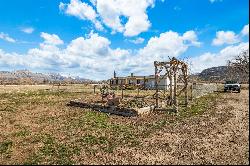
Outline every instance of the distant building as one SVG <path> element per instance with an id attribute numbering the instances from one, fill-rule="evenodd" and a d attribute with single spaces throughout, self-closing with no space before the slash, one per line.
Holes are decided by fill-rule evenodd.
<path id="1" fill-rule="evenodd" d="M 114 74 L 113 78 L 109 79 L 109 85 L 115 87 L 115 86 L 130 85 L 135 85 L 143 87 L 149 89 L 155 89 L 155 77 L 154 75 L 144 76 L 134 76 L 134 75 L 132 72 L 130 76 L 122 77 L 117 77 L 115 71 Z M 161 78 L 159 83 L 158 84 L 159 89 L 163 89 L 167 90 L 170 82 L 169 83 L 169 79 L 167 78 L 162 79 L 163 76 L 160 76 Z"/>

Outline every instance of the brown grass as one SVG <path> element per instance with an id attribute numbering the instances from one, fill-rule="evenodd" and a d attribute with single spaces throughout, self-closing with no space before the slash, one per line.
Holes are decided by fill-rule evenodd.
<path id="1" fill-rule="evenodd" d="M 194 101 L 193 106 L 187 110 L 182 110 L 178 114 L 163 112 L 152 114 L 148 116 L 127 118 L 119 116 L 105 114 L 87 109 L 76 108 L 65 106 L 70 100 L 79 98 L 86 101 L 92 101 L 100 100 L 100 95 L 94 95 L 92 87 L 86 87 L 82 85 L 65 86 L 59 89 L 48 86 L 11 86 L 1 87 L 0 98 L 0 164 L 158 164 L 182 163 L 181 155 L 191 155 L 184 151 L 189 149 L 189 144 L 181 141 L 185 141 L 179 134 L 188 132 L 185 123 L 193 125 L 194 129 L 192 132 L 200 132 L 195 130 L 194 121 L 188 121 L 194 117 L 198 118 L 208 110 L 214 108 L 220 94 L 214 94 L 208 95 Z M 205 163 L 195 158 L 192 158 L 189 163 Z M 135 95 L 137 91 L 126 91 L 127 95 Z M 230 114 L 225 118 L 222 123 L 226 123 L 232 115 Z M 194 139 L 195 137 L 187 136 L 186 141 Z M 182 151 L 180 146 L 185 146 Z M 178 146 L 178 138 L 181 143 Z M 142 93 L 153 93 L 148 91 Z M 184 157 L 185 161 L 189 159 Z M 196 155 L 202 156 L 201 153 Z"/>

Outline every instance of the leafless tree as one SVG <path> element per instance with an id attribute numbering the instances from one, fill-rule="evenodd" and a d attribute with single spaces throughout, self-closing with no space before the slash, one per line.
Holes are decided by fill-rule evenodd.
<path id="1" fill-rule="evenodd" d="M 241 51 L 233 60 L 228 61 L 228 65 L 230 69 L 230 72 L 229 72 L 231 76 L 235 76 L 237 75 L 241 81 L 244 81 L 249 82 L 249 49 Z"/>

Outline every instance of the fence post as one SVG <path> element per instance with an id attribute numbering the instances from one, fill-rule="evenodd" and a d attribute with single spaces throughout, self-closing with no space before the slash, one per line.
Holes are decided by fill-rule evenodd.
<path id="1" fill-rule="evenodd" d="M 173 82 L 172 77 L 172 73 L 169 78 L 170 78 L 170 106 L 172 106 L 173 102 L 173 87 L 172 80 Z"/>
<path id="2" fill-rule="evenodd" d="M 186 85 L 185 92 L 185 107 L 189 106 L 188 105 L 188 84 L 186 82 L 185 85 L 186 83 L 185 87 Z"/>
<path id="3" fill-rule="evenodd" d="M 156 107 L 157 109 L 159 105 L 158 100 L 158 80 L 157 73 L 158 75 L 157 71 L 158 72 L 156 64 L 155 65 L 155 81 L 156 95 Z M 156 63 L 156 62 L 155 61 L 155 63 Z"/>
<path id="4" fill-rule="evenodd" d="M 96 85 L 94 85 L 94 95 L 96 92 Z"/>
<path id="5" fill-rule="evenodd" d="M 177 74 L 175 70 L 174 75 L 174 104 L 176 108 L 177 111 L 178 107 L 177 109 L 178 106 L 177 99 L 177 75 L 176 77 Z"/>
<path id="6" fill-rule="evenodd" d="M 123 92 L 124 88 L 122 86 L 122 100 L 123 98 Z"/>

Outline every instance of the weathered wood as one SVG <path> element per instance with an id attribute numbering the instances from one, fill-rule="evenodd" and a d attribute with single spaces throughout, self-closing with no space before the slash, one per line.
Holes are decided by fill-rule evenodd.
<path id="1" fill-rule="evenodd" d="M 139 115 L 136 109 L 131 108 L 127 108 L 115 106 L 105 106 L 97 104 L 91 104 L 84 102 L 82 102 L 74 100 L 72 101 L 71 101 L 66 105 L 71 106 L 83 108 L 88 108 L 92 109 L 96 111 L 107 113 L 118 115 L 130 117 L 131 116 L 137 116 Z"/>
<path id="2" fill-rule="evenodd" d="M 112 99 L 108 99 L 107 104 L 107 105 L 112 106 L 118 106 L 121 102 L 121 98 L 120 97 L 116 97 Z"/>
<path id="3" fill-rule="evenodd" d="M 170 78 L 170 106 L 172 106 L 173 102 L 173 86 L 172 81 L 173 83 L 172 76 L 171 74 L 169 78 Z"/>
<path id="4" fill-rule="evenodd" d="M 124 97 L 124 88 L 122 86 L 122 100 Z"/>
<path id="5" fill-rule="evenodd" d="M 161 69 L 165 68 L 165 72 L 164 79 L 166 75 L 169 79 L 170 86 L 169 90 L 170 94 L 168 98 L 165 99 L 170 106 L 174 106 L 176 110 L 178 109 L 178 105 L 177 96 L 184 92 L 185 102 L 185 106 L 189 105 L 188 104 L 188 88 L 187 90 L 188 83 L 188 79 L 187 74 L 188 68 L 187 64 L 181 61 L 180 61 L 173 57 L 169 62 L 161 62 L 155 61 L 154 63 L 155 69 L 155 73 L 156 93 L 156 103 L 157 109 L 159 106 L 159 98 L 158 93 L 159 95 L 159 89 L 157 85 L 157 84 L 159 80 L 159 73 L 163 70 Z M 177 95 L 177 79 L 179 75 L 181 76 L 180 79 L 184 84 L 184 88 L 182 88 L 180 92 Z"/>
<path id="6" fill-rule="evenodd" d="M 177 103 L 177 77 L 175 72 L 174 77 L 174 87 L 173 98 L 174 96 L 173 104 L 176 105 Z"/>
<path id="7" fill-rule="evenodd" d="M 158 75 L 157 77 L 158 71 L 157 66 L 157 62 L 156 61 L 154 62 L 155 66 L 155 81 L 156 95 L 156 108 L 160 107 L 159 106 L 159 100 L 158 97 L 159 99 L 158 90 L 159 92 L 158 87 Z"/>

